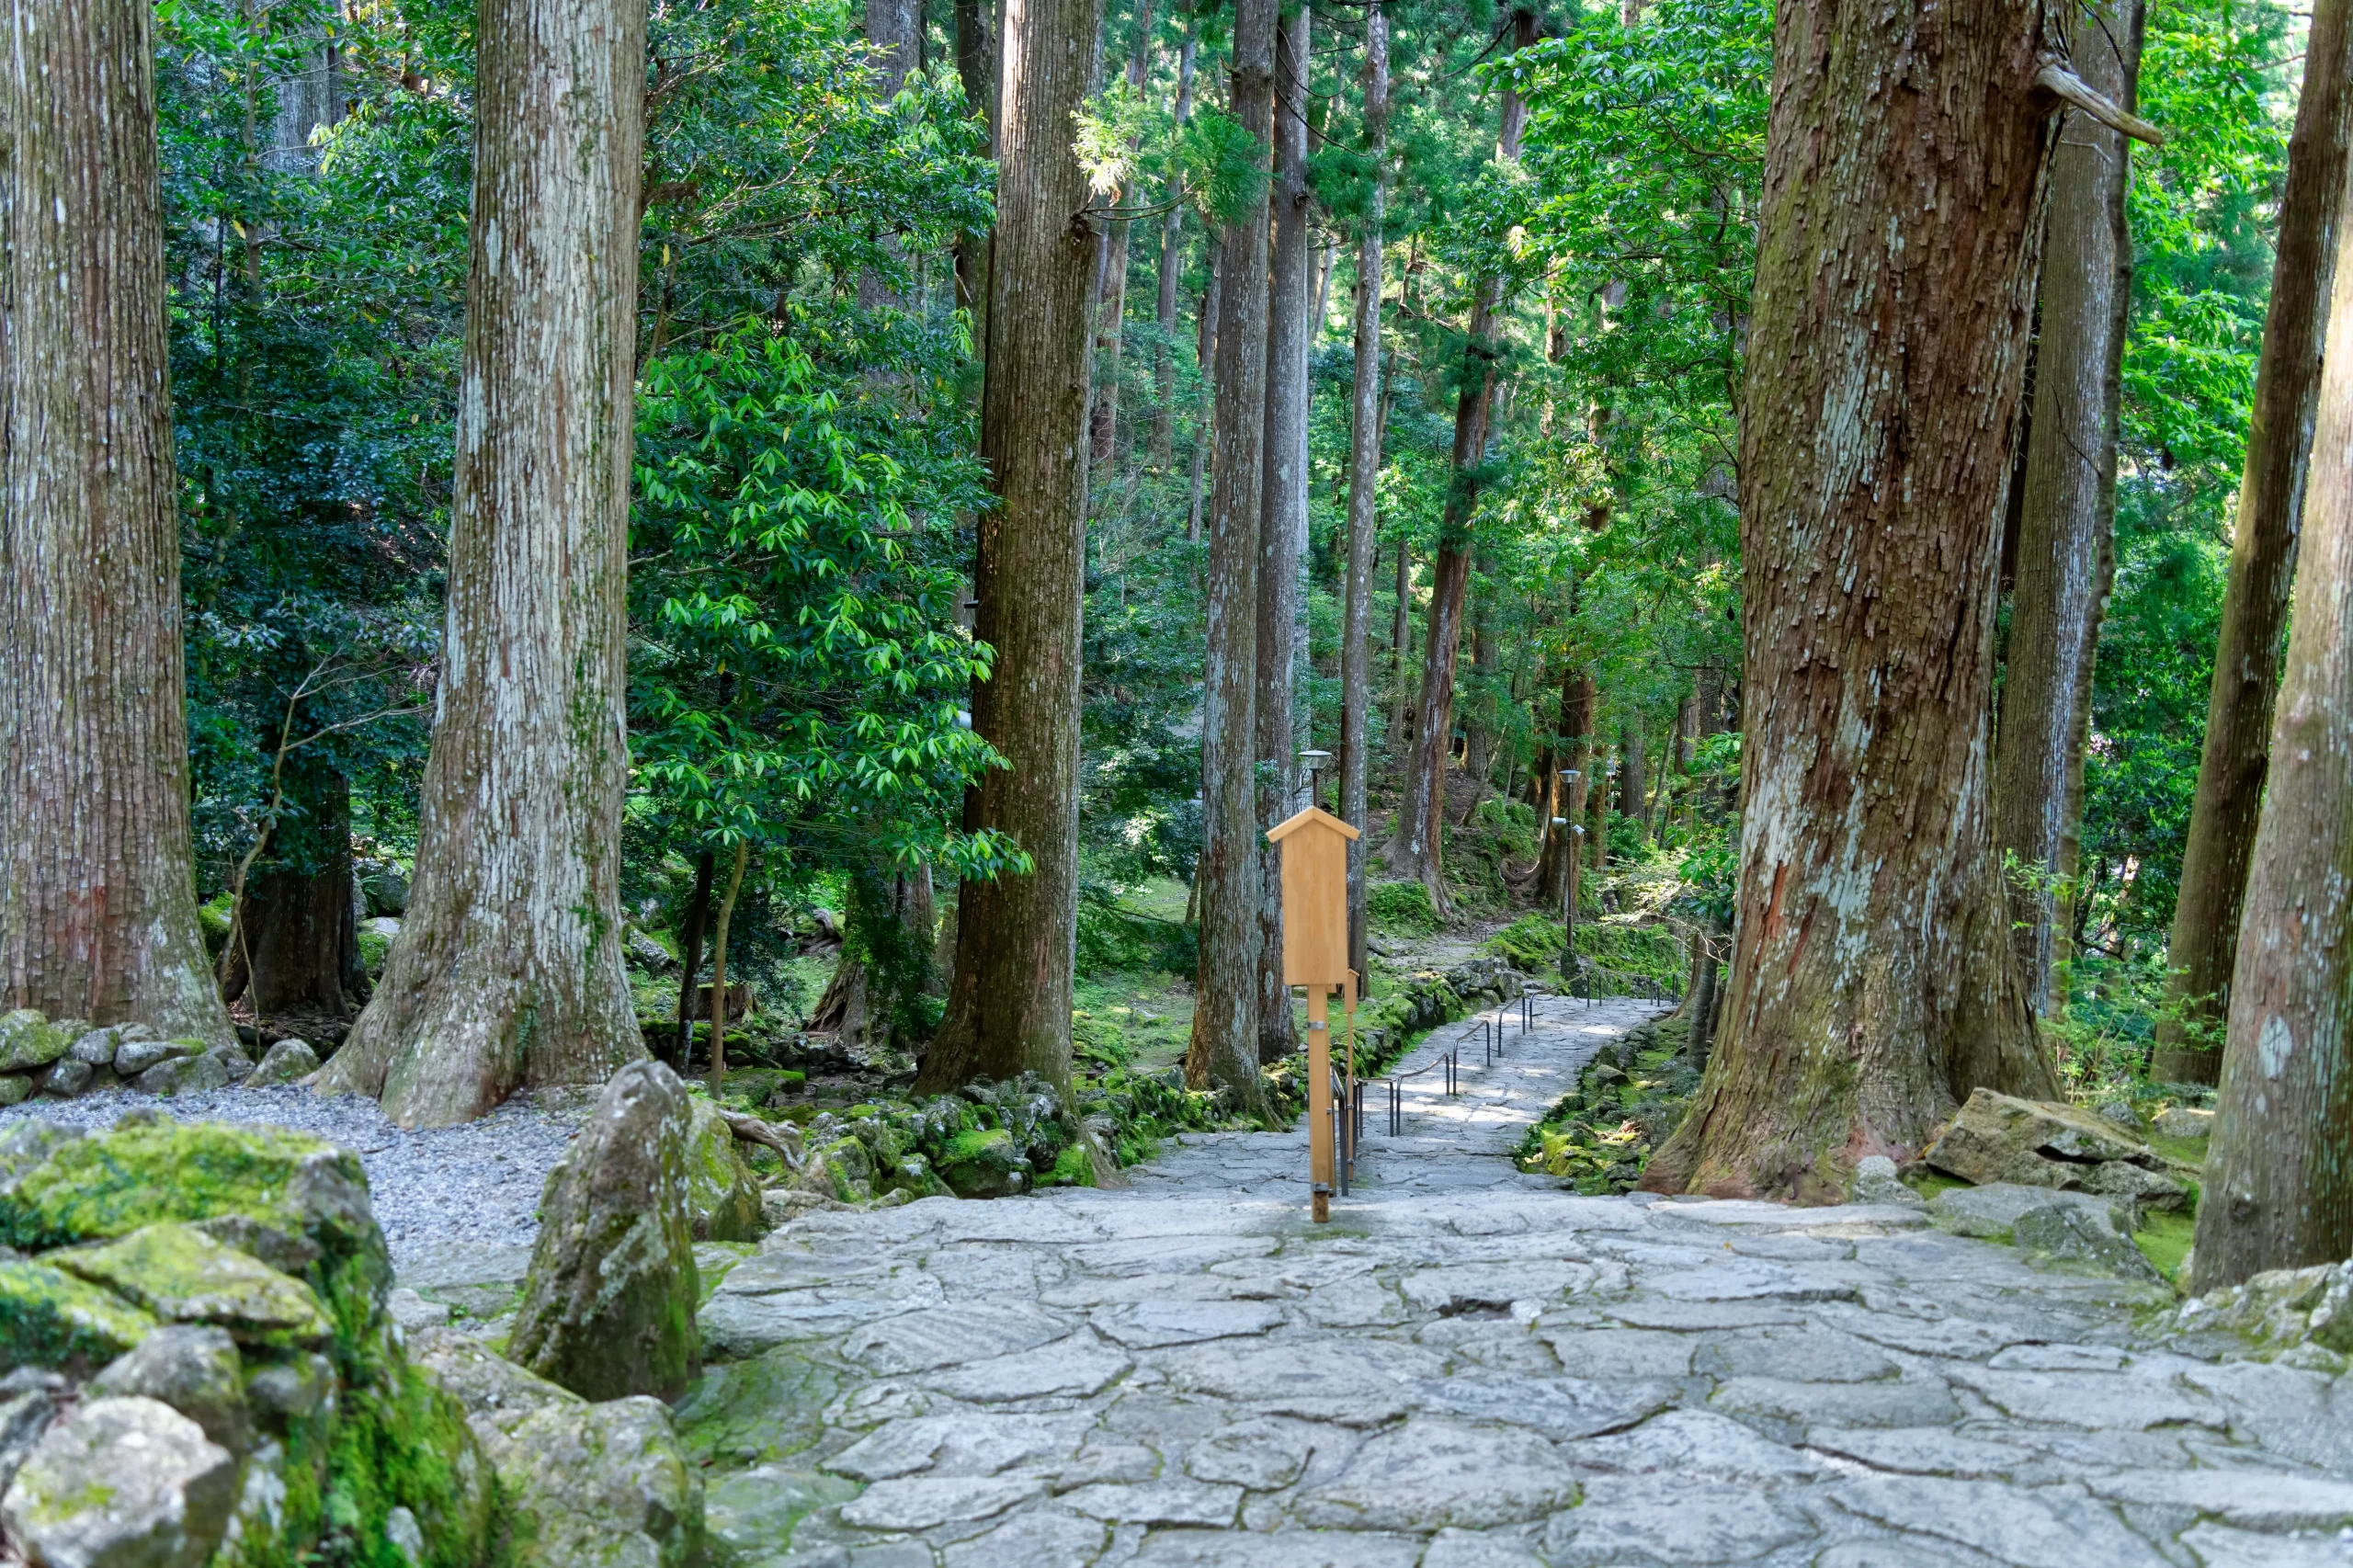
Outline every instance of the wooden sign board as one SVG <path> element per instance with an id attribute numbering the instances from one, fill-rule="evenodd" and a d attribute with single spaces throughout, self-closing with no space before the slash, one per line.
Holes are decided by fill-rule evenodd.
<path id="1" fill-rule="evenodd" d="M 1280 845 L 1285 984 L 1313 987 L 1343 985 L 1349 979 L 1347 911 L 1347 845 L 1359 836 L 1358 829 L 1312 805 L 1267 832 L 1267 840 Z"/>
<path id="2" fill-rule="evenodd" d="M 1285 983 L 1306 988 L 1310 1156 L 1313 1219 L 1320 1222 L 1329 1220 L 1329 1199 L 1337 1172 L 1336 1137 L 1350 1109 L 1354 1086 L 1352 1025 L 1356 979 L 1348 967 L 1347 845 L 1358 836 L 1358 829 L 1312 805 L 1267 833 L 1269 841 L 1280 845 Z M 1327 993 L 1339 987 L 1351 1029 L 1342 1096 L 1336 1112 Z"/>

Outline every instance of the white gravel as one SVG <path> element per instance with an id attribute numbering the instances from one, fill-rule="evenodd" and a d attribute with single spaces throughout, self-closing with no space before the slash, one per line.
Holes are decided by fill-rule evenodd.
<path id="1" fill-rule="evenodd" d="M 520 1094 L 483 1119 L 453 1128 L 404 1132 L 383 1115 L 375 1101 L 358 1096 L 322 1097 L 301 1086 L 285 1085 L 254 1090 L 234 1088 L 162 1099 L 119 1088 L 64 1101 L 37 1098 L 0 1111 L 0 1130 L 21 1119 L 41 1119 L 89 1130 L 105 1129 L 129 1111 L 147 1108 L 183 1121 L 210 1120 L 283 1127 L 318 1137 L 358 1153 L 369 1176 L 374 1210 L 397 1265 L 427 1248 L 455 1242 L 528 1246 L 536 1237 L 538 1204 L 547 1174 L 575 1135 L 580 1118 Z"/>

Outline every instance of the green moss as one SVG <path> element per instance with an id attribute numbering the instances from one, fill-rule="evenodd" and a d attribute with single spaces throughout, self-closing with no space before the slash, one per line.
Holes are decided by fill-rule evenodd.
<path id="1" fill-rule="evenodd" d="M 1376 883 L 1366 893 L 1368 914 L 1374 926 L 1385 933 L 1406 936 L 1427 936 L 1438 928 L 1438 918 L 1427 888 L 1419 881 L 1398 881 Z"/>
<path id="2" fill-rule="evenodd" d="M 986 1162 L 1006 1166 L 1015 1156 L 1010 1145 L 1010 1134 L 1002 1128 L 970 1129 L 958 1133 L 948 1142 L 942 1156 L 943 1163 L 953 1165 L 977 1162 Z"/>
<path id="3" fill-rule="evenodd" d="M 209 1323 L 227 1329 L 244 1344 L 289 1349 L 319 1346 L 330 1338 L 330 1324 L 307 1286 L 187 1225 L 166 1223 L 145 1227 L 112 1243 L 51 1254 L 59 1267 L 171 1321 Z"/>
<path id="4" fill-rule="evenodd" d="M 2151 1210 L 2145 1215 L 2142 1228 L 2131 1238 L 2143 1255 L 2169 1282 L 2178 1282 L 2181 1267 L 2194 1243 L 2195 1217 L 2192 1211 L 2170 1212 Z"/>
<path id="5" fill-rule="evenodd" d="M 1092 1159 L 1084 1145 L 1073 1144 L 1063 1149 L 1056 1159 L 1051 1171 L 1040 1186 L 1091 1187 L 1095 1185 Z"/>
<path id="6" fill-rule="evenodd" d="M 825 1433 L 823 1412 L 843 1391 L 840 1371 L 812 1360 L 793 1346 L 781 1346 L 747 1360 L 714 1365 L 691 1389 L 676 1409 L 676 1429 L 688 1461 L 707 1468 L 716 1463 L 772 1463 L 812 1448 Z"/>
<path id="7" fill-rule="evenodd" d="M 347 1389 L 331 1445 L 324 1510 L 328 1528 L 320 1555 L 361 1568 L 407 1568 L 404 1560 L 385 1533 L 384 1521 L 394 1506 L 409 1508 L 425 1536 L 425 1568 L 479 1568 L 491 1554 L 495 1491 L 488 1467 L 456 1401 L 404 1361 L 395 1371 L 370 1384 Z"/>
<path id="8" fill-rule="evenodd" d="M 22 1259 L 0 1262 L 0 1373 L 26 1366 L 92 1371 L 138 1345 L 157 1326 L 153 1316 L 106 1290 L 40 1262 Z"/>

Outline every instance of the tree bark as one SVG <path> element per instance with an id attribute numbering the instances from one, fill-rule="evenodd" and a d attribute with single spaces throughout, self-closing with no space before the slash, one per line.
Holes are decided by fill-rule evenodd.
<path id="1" fill-rule="evenodd" d="M 1646 798 L 1648 779 L 1645 737 L 1642 720 L 1637 716 L 1627 720 L 1620 728 L 1622 763 L 1620 780 L 1620 812 L 1633 826 L 1638 834 L 1645 834 L 1647 825 Z"/>
<path id="2" fill-rule="evenodd" d="M 1196 426 L 1189 465 L 1187 542 L 1197 543 L 1201 538 L 1205 499 L 1205 481 L 1214 437 L 1216 395 L 1213 385 L 1205 390 Z M 1213 363 L 1217 341 L 1222 291 L 1219 281 L 1217 254 L 1213 247 L 1210 256 L 1198 315 L 1198 362 L 1207 370 Z"/>
<path id="3" fill-rule="evenodd" d="M 322 1092 L 381 1094 L 386 1113 L 404 1126 L 449 1125 L 482 1115 L 523 1084 L 597 1083 L 644 1051 L 620 949 L 620 822 L 628 770 L 624 664 L 645 26 L 642 0 L 488 0 L 480 19 L 473 213 L 459 407 L 443 671 L 421 801 L 416 886 L 381 986 L 321 1081 Z"/>
<path id="4" fill-rule="evenodd" d="M 0 117 L 13 141 L 0 165 L 0 944 L 7 1006 L 106 1023 L 133 1021 L 223 1044 L 233 1040 L 197 921 L 189 820 L 176 468 L 169 398 L 152 12 L 133 0 L 20 0 L 9 8 L 14 56 L 0 85 Z"/>
<path id="5" fill-rule="evenodd" d="M 730 1008 L 727 974 L 728 948 L 733 915 L 748 861 L 749 840 L 739 840 L 735 846 L 730 877 L 718 908 L 713 942 L 712 983 L 710 993 L 710 1051 L 707 1083 L 714 1093 L 723 1086 L 726 1070 L 725 1038 Z"/>
<path id="6" fill-rule="evenodd" d="M 1545 819 L 1540 897 L 1564 919 L 1575 909 L 1582 858 L 1578 852 L 1579 835 L 1573 829 L 1582 824 L 1590 793 L 1596 691 L 1590 670 L 1572 663 L 1563 671 L 1552 772 L 1546 792 L 1551 807 Z M 1574 778 L 1563 779 L 1562 771 L 1574 772 Z"/>
<path id="7" fill-rule="evenodd" d="M 696 979 L 700 967 L 703 942 L 710 912 L 715 858 L 713 851 L 704 850 L 697 858 L 694 881 L 688 903 L 681 949 L 681 977 L 677 1012 L 676 1050 L 678 1069 L 682 1074 L 690 1063 L 693 1020 L 696 1015 Z"/>
<path id="8" fill-rule="evenodd" d="M 1306 228 L 1307 178 L 1306 74 L 1311 57 L 1311 13 L 1304 6 L 1279 17 L 1277 32 L 1264 449 L 1258 563 L 1256 639 L 1258 678 L 1256 720 L 1258 767 L 1259 853 L 1257 1053 L 1261 1064 L 1277 1061 L 1299 1048 L 1282 969 L 1283 936 L 1279 849 L 1262 835 L 1290 814 L 1301 570 L 1307 524 L 1309 466 L 1307 413 L 1312 273 Z"/>
<path id="9" fill-rule="evenodd" d="M 907 76 L 919 63 L 921 17 L 917 0 L 864 0 L 864 27 L 867 41 L 875 49 L 873 89 L 879 100 L 887 106 L 904 86 Z M 870 310 L 898 306 L 903 302 L 884 277 L 870 272 L 860 277 L 858 288 L 860 307 Z M 893 256 L 899 253 L 895 240 L 888 240 L 887 244 Z"/>
<path id="10" fill-rule="evenodd" d="M 293 1012 L 306 1023 L 348 1021 L 367 998 L 363 969 L 358 988 L 347 983 L 358 963 L 349 835 L 349 785 L 342 775 L 318 768 L 305 781 L 306 810 L 299 829 L 283 829 L 273 837 L 274 862 L 251 881 L 233 931 L 242 970 L 239 985 L 223 989 L 223 999 L 249 998 L 256 1024 L 267 1017 Z"/>
<path id="11" fill-rule="evenodd" d="M 1112 221 L 1102 268 L 1103 281 L 1096 317 L 1095 369 L 1097 379 L 1090 415 L 1090 434 L 1093 464 L 1105 464 L 1112 460 L 1117 437 L 1123 326 L 1130 260 L 1131 221 L 1122 218 Z M 1149 70 L 1153 0 L 1137 0 L 1134 22 L 1136 35 L 1125 74 L 1128 85 L 1141 94 Z M 1118 199 L 1124 204 L 1131 197 L 1124 188 Z"/>
<path id="12" fill-rule="evenodd" d="M 1259 849 L 1255 781 L 1259 531 L 1263 500 L 1268 251 L 1266 213 L 1253 209 L 1222 233 L 1218 270 L 1221 316 L 1215 342 L 1215 472 L 1205 588 L 1207 630 L 1203 690 L 1203 847 L 1198 869 L 1201 906 L 1197 1006 L 1185 1067 L 1189 1085 L 1224 1089 L 1242 1106 L 1256 1110 L 1262 1101 L 1257 1071 Z M 1256 143 L 1256 167 L 1266 171 L 1273 119 L 1275 0 L 1236 0 L 1232 48 L 1229 113 Z"/>
<path id="13" fill-rule="evenodd" d="M 2122 351 L 2130 311 L 2131 255 L 2125 204 L 2131 161 L 2127 139 L 2079 112 L 2068 113 L 2052 159 L 2031 414 L 2026 449 L 2011 618 L 1994 777 L 1995 846 L 2033 874 L 2030 885 L 2009 884 L 2010 919 L 2030 1006 L 2039 1015 L 2055 1011 L 2054 977 L 2066 934 L 2062 883 L 2072 874 L 2095 653 L 2110 583 Z M 2086 84 L 2128 109 L 2134 103 L 2143 10 L 2138 0 L 2110 0 L 2077 20 L 2072 60 Z"/>
<path id="14" fill-rule="evenodd" d="M 1347 535 L 1341 652 L 1343 697 L 1340 724 L 1340 815 L 1361 833 L 1369 824 L 1368 729 L 1370 696 L 1370 602 L 1371 576 L 1378 547 L 1377 486 L 1382 440 L 1381 350 L 1388 103 L 1388 25 L 1376 0 L 1367 12 L 1363 95 L 1363 131 L 1366 152 L 1374 171 L 1358 238 L 1350 451 L 1347 502 Z M 1348 844 L 1347 876 L 1350 966 L 1361 976 L 1369 974 L 1367 895 L 1363 842 L 1360 836 Z"/>
<path id="15" fill-rule="evenodd" d="M 997 80 L 999 64 L 993 8 L 985 0 L 953 0 L 954 52 L 957 74 L 970 111 L 983 118 L 990 157 L 997 156 Z M 987 339 L 988 270 L 991 232 L 974 231 L 959 235 L 954 256 L 958 305 L 972 313 L 973 341 L 984 350 Z"/>
<path id="16" fill-rule="evenodd" d="M 2302 518 L 2303 529 L 2285 673 L 2273 727 L 2268 788 L 2253 850 L 2233 983 L 2222 1085 L 2196 1228 L 2193 1288 L 2200 1293 L 2240 1283 L 2257 1272 L 2340 1262 L 2353 1252 L 2353 1052 L 2347 1039 L 2353 994 L 2353 260 L 2343 253 L 2353 234 L 2340 233 L 2320 395 Z"/>
<path id="17" fill-rule="evenodd" d="M 1183 228 L 1185 196 L 1181 176 L 1172 175 L 1167 190 L 1168 210 L 1164 217 L 1157 272 L 1157 319 L 1160 334 L 1155 352 L 1155 405 L 1152 442 L 1154 467 L 1164 472 L 1172 465 L 1175 422 L 1175 361 L 1173 353 L 1185 249 Z M 1178 83 L 1172 118 L 1179 131 L 1189 121 L 1192 108 L 1197 50 L 1194 17 L 1188 8 L 1178 60 Z"/>
<path id="18" fill-rule="evenodd" d="M 1495 276 L 1478 280 L 1469 318 L 1451 457 L 1452 478 L 1442 516 L 1435 562 L 1415 741 L 1396 826 L 1387 848 L 1392 875 L 1423 881 L 1440 913 L 1451 908 L 1443 873 L 1444 780 L 1449 755 L 1456 665 L 1463 622 L 1479 487 L 1497 383 L 1496 315 L 1503 301 L 1503 278 Z M 1517 93 L 1508 87 L 1504 91 L 1496 160 L 1517 160 L 1527 110 Z M 1513 51 L 1535 42 L 1537 18 L 1532 9 L 1515 9 L 1510 19 Z"/>
<path id="19" fill-rule="evenodd" d="M 2353 34 L 2345 0 L 2318 0 L 2313 12 L 2279 223 L 2279 236 L 2201 758 L 2168 952 L 2174 1009 L 2193 1027 L 2187 1032 L 2174 1017 L 2161 1019 L 2152 1075 L 2167 1081 L 2213 1082 L 2221 1056 L 2194 1036 L 2221 1026 L 2232 1010 L 2230 997 L 2250 860 L 2266 785 L 2282 634 L 2286 627 L 2320 390 L 2353 129 Z"/>
<path id="20" fill-rule="evenodd" d="M 1745 686 L 1741 861 L 1732 965 L 1715 1052 L 1690 1113 L 1645 1173 L 1650 1189 L 1836 1201 L 1862 1155 L 1908 1156 L 1975 1086 L 2046 1098 L 2059 1088 L 2026 1009 L 2009 942 L 1985 783 L 1998 558 L 2055 105 L 2037 85 L 2042 8 L 2028 0 L 1995 0 L 1967 9 L 1813 0 L 1780 9 L 1741 436 Z"/>
<path id="21" fill-rule="evenodd" d="M 1032 1071 L 1063 1086 L 1069 1084 L 1075 903 L 1081 651 L 1091 335 L 1088 306 L 1099 238 L 1088 219 L 1089 182 L 1072 148 L 1071 118 L 1095 91 L 1099 72 L 1100 0 L 1053 0 L 1006 11 L 1004 93 L 997 128 L 1000 169 L 981 447 L 1000 504 L 979 519 L 976 636 L 996 651 L 993 676 L 974 689 L 972 725 L 1010 764 L 983 777 L 968 805 L 968 825 L 1006 832 L 1032 857 L 1033 870 L 961 886 L 956 969 L 943 1028 L 924 1059 L 917 1085 L 926 1093 Z"/>

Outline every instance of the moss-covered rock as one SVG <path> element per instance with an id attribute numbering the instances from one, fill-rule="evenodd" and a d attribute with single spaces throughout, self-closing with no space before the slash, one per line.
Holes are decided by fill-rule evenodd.
<path id="1" fill-rule="evenodd" d="M 242 1342 L 283 1349 L 321 1347 L 331 1339 L 331 1324 L 307 1286 L 187 1224 L 163 1223 L 145 1227 L 112 1243 L 50 1254 L 58 1267 L 136 1304 L 160 1319 L 178 1323 L 208 1324 L 225 1329 Z"/>
<path id="2" fill-rule="evenodd" d="M 0 1373 L 28 1366 L 84 1372 L 94 1369 L 131 1350 L 157 1327 L 154 1317 L 103 1290 L 38 1260 L 20 1259 L 0 1262 Z"/>
<path id="3" fill-rule="evenodd" d="M 699 1096 L 691 1098 L 691 1119 L 687 1146 L 688 1205 L 691 1232 L 696 1241 L 749 1241 L 757 1239 L 764 1230 L 759 1182 L 739 1150 L 738 1142 L 717 1106 Z"/>
<path id="4" fill-rule="evenodd" d="M 34 1081 L 31 1075 L 24 1074 L 0 1074 L 0 1108 L 19 1104 L 29 1098 L 34 1091 Z"/>
<path id="5" fill-rule="evenodd" d="M 40 1011 L 23 1007 L 0 1016 L 0 1073 L 21 1073 L 46 1066 L 63 1055 L 72 1042 L 72 1036 L 51 1026 Z"/>
<path id="6" fill-rule="evenodd" d="M 1007 1128 L 970 1129 L 951 1139 L 943 1153 L 940 1174 L 948 1186 L 960 1197 L 975 1199 L 1011 1196 L 1028 1188 L 1029 1165 L 1025 1153 L 1015 1142 Z"/>

